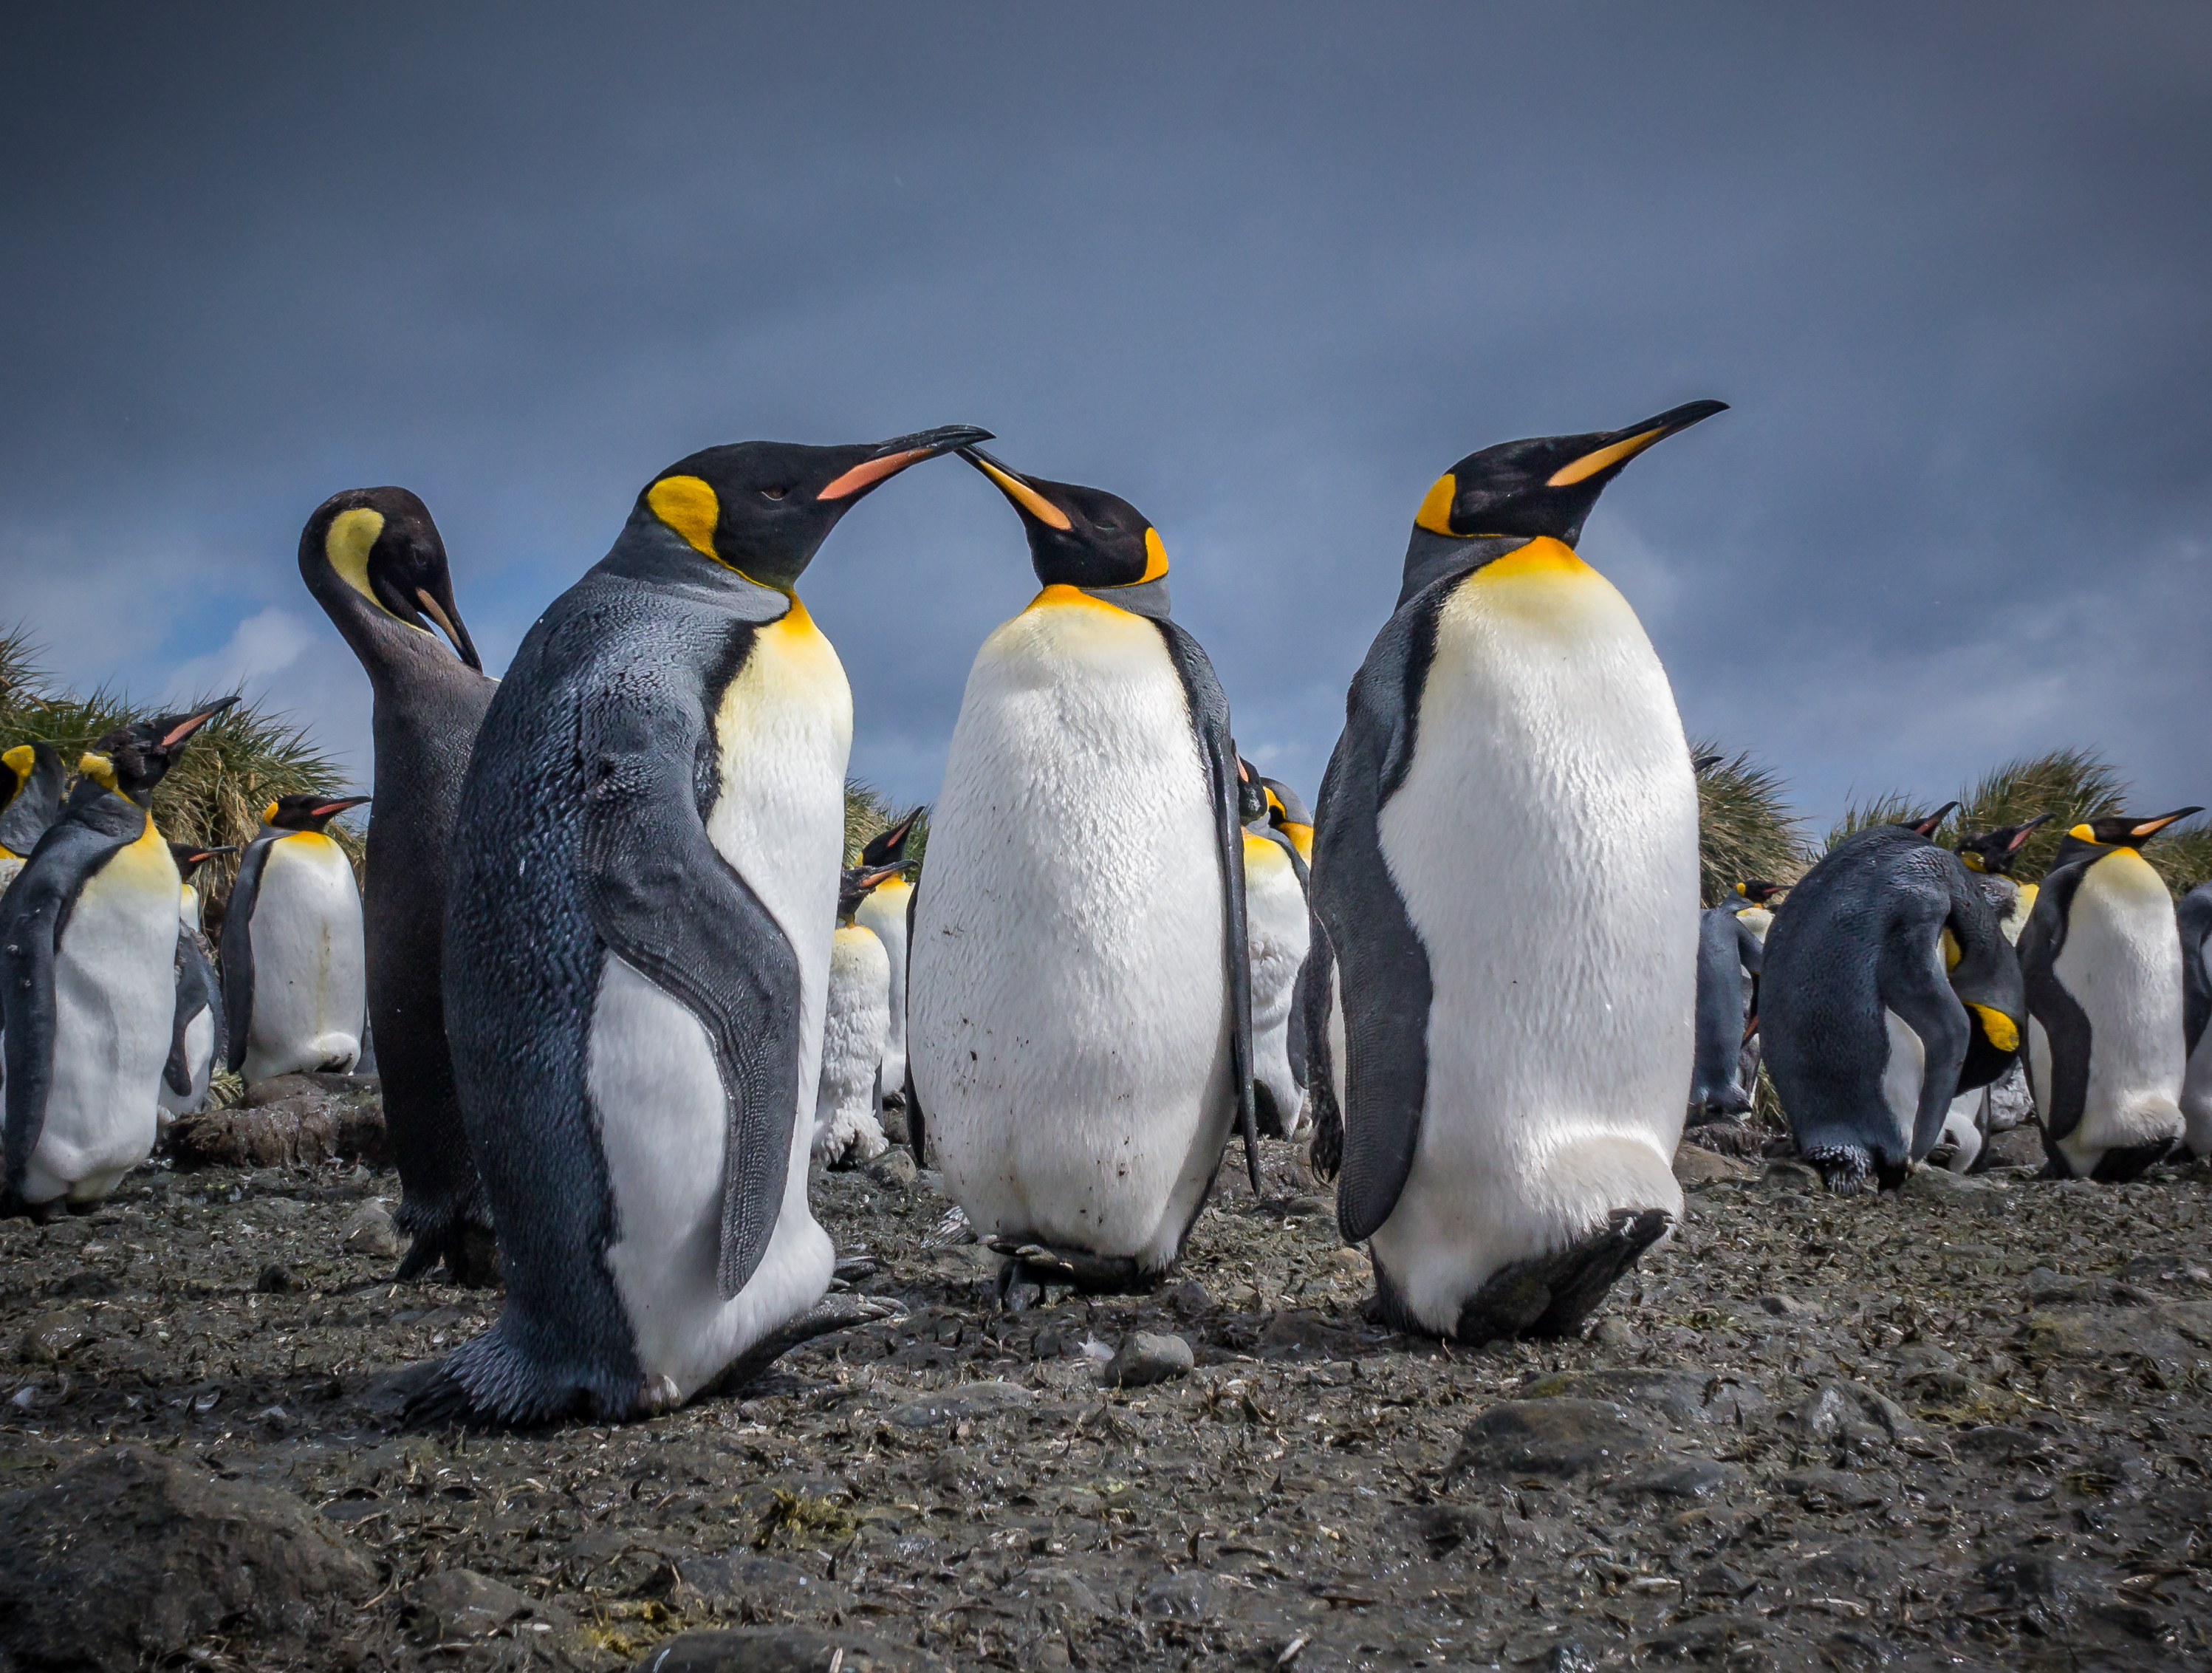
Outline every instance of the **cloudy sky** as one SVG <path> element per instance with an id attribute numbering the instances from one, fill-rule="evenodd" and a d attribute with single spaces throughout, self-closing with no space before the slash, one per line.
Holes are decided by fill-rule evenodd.
<path id="1" fill-rule="evenodd" d="M 496 670 L 545 603 L 604 553 L 644 481 L 696 447 L 756 436 L 842 442 L 955 421 L 989 425 L 1012 464 L 1122 493 L 1164 531 L 1178 613 L 1220 667 L 1246 751 L 1310 792 L 1340 721 L 1343 688 L 1393 601 L 1410 515 L 1438 471 L 1492 441 L 1615 426 L 1700 396 L 1735 409 L 1637 462 L 1590 519 L 1582 551 L 1632 599 L 1668 663 L 1688 727 L 1766 757 L 1822 823 L 1855 791 L 1948 792 L 2002 756 L 2067 743 L 2102 747 L 2136 779 L 2146 808 L 2212 799 L 2204 718 L 2212 709 L 2212 8 L 2133 5 L 1095 6 L 54 8 L 15 19 L 0 68 L 0 617 L 28 622 L 58 673 L 148 696 L 245 687 L 295 711 L 365 773 L 368 686 L 297 579 L 299 526 L 336 489 L 396 482 L 422 493 L 444 530 L 466 620 Z M 903 799 L 932 795 L 975 646 L 1034 591 L 1017 521 L 986 483 L 954 461 L 902 478 L 846 520 L 802 587 L 856 690 L 855 770 Z"/>

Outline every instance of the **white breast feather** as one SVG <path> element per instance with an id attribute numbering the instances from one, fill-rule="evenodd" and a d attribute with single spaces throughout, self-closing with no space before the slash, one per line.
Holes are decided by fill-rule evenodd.
<path id="1" fill-rule="evenodd" d="M 2132 850 L 2122 849 L 2094 861 L 2082 877 L 2068 912 L 2065 941 L 2051 968 L 2059 983 L 2081 1005 L 2089 1021 L 2092 1040 L 2088 1081 L 2081 1122 L 2058 1145 L 2077 1173 L 2091 1173 L 2105 1151 L 2181 1136 L 2186 1127 L 2179 1104 L 2185 1073 L 2180 946 L 2171 897 L 2150 864 Z"/>
<path id="2" fill-rule="evenodd" d="M 318 833 L 300 831 L 271 841 L 248 929 L 252 952 L 252 999 L 243 1077 L 249 1085 L 279 1074 L 319 1071 L 349 1072 L 358 1059 L 365 1010 L 365 956 L 361 903 L 350 864 L 335 842 Z"/>
<path id="3" fill-rule="evenodd" d="M 1245 840 L 1247 898 L 1247 937 L 1250 955 L 1255 1080 L 1267 1086 L 1286 1127 L 1298 1122 L 1302 1093 L 1292 1074 L 1288 1049 L 1291 1000 L 1297 973 L 1309 949 L 1310 920 L 1305 898 L 1288 856 L 1273 839 L 1249 836 Z"/>
<path id="4" fill-rule="evenodd" d="M 883 1086 L 887 1094 L 898 1092 L 904 1084 L 906 1068 L 908 948 L 907 916 L 912 889 L 902 879 L 878 886 L 863 901 L 855 916 L 855 922 L 874 932 L 886 952 L 889 974 L 889 1015 L 883 1056 Z"/>
<path id="5" fill-rule="evenodd" d="M 833 945 L 814 1127 L 813 1156 L 824 1162 L 870 1161 L 889 1148 L 877 1115 L 876 1089 L 889 1019 L 890 963 L 883 945 L 872 929 L 854 925 L 837 928 Z"/>

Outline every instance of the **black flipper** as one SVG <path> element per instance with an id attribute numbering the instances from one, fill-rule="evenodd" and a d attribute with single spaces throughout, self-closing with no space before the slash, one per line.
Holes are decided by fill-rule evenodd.
<path id="1" fill-rule="evenodd" d="M 88 780 L 81 782 L 61 819 L 47 830 L 7 891 L 5 922 L 0 924 L 0 1049 L 5 1052 L 5 1113 L 0 1133 L 5 1151 L 4 1191 L 19 1199 L 32 1155 L 41 1136 L 52 1081 L 58 1017 L 54 977 L 57 946 L 85 885 L 114 855 L 143 834 L 148 815 L 133 803 Z"/>
<path id="2" fill-rule="evenodd" d="M 1923 1056 L 1923 1067 L 1908 1158 L 1914 1162 L 1924 1158 L 1941 1136 L 1944 1118 L 1959 1090 L 1959 1081 L 1976 1029 L 1944 972 L 1940 945 L 1932 933 L 1924 936 L 1897 933 L 1885 937 L 1876 965 L 1876 989 L 1881 1002 L 1918 1036 Z"/>
<path id="3" fill-rule="evenodd" d="M 907 915 L 906 956 L 908 970 L 907 991 L 909 1000 L 908 1043 L 902 1092 L 907 1124 L 907 1143 L 918 1169 L 927 1166 L 925 1117 L 915 1081 L 914 1066 L 915 1056 L 911 1020 L 911 960 L 915 940 L 915 928 L 921 887 L 919 880 L 910 891 Z"/>
<path id="4" fill-rule="evenodd" d="M 757 630 L 743 624 L 734 630 L 727 664 L 703 691 L 671 669 L 667 677 L 608 683 L 580 713 L 578 749 L 586 775 L 578 878 L 593 928 L 611 951 L 690 1010 L 703 1026 L 714 1050 L 729 1107 L 718 1287 L 726 1299 L 743 1289 L 766 1252 L 781 1208 L 797 1106 L 802 979 L 799 958 L 775 919 L 708 838 L 702 812 L 714 798 L 696 779 L 714 764 L 710 705 L 750 655 Z"/>
<path id="5" fill-rule="evenodd" d="M 2093 1031 L 2085 1010 L 2055 976 L 2055 963 L 2064 947 L 2072 900 L 2087 867 L 2080 861 L 2051 872 L 2043 879 L 2035 904 L 2019 939 L 2018 952 L 2030 1014 L 2045 1031 L 2049 1048 L 2050 1086 L 2038 1085 L 2032 1054 L 2027 1059 L 2027 1074 L 2039 1116 L 2047 1161 L 2059 1177 L 2071 1177 L 2071 1169 L 2057 1148 L 2057 1141 L 2073 1135 L 2085 1116 Z"/>
<path id="6" fill-rule="evenodd" d="M 2177 921 L 2184 956 L 2184 1035 L 2185 1056 L 2194 1052 L 2212 1015 L 2212 970 L 2207 967 L 2208 939 L 2212 939 L 2212 883 L 2205 883 L 2193 889 L 2177 909 Z"/>
<path id="7" fill-rule="evenodd" d="M 1240 818 L 1237 754 L 1231 733 L 1229 703 L 1209 660 L 1192 636 L 1163 616 L 1153 617 L 1182 684 L 1203 765 L 1209 776 L 1224 886 L 1226 959 L 1232 1022 L 1231 1067 L 1238 1128 L 1243 1137 L 1249 1182 L 1255 1197 L 1262 1195 L 1253 1080 L 1255 1057 L 1243 842 L 1244 832 Z"/>
<path id="8" fill-rule="evenodd" d="M 1317 1177 L 1326 1182 L 1340 1173 L 1343 1154 L 1343 1116 L 1336 1095 L 1333 1047 L 1328 1025 L 1335 981 L 1335 959 L 1327 931 L 1316 915 L 1310 911 L 1310 949 L 1294 987 L 1291 1037 L 1304 1050 L 1304 1085 L 1314 1127 L 1308 1147 L 1309 1159 Z"/>
<path id="9" fill-rule="evenodd" d="M 188 959 L 188 952 L 196 952 L 188 933 L 180 929 L 173 955 L 174 1000 L 171 1046 L 161 1074 L 170 1092 L 181 1098 L 191 1092 L 191 1073 L 186 1058 L 185 1031 L 191 1019 L 207 1007 L 207 997 L 198 963 Z"/>
<path id="10" fill-rule="evenodd" d="M 224 1004 L 229 1031 L 227 1066 L 233 1074 L 240 1072 L 246 1055 L 252 1007 L 253 970 L 250 925 L 260 883 L 276 834 L 256 838 L 246 849 L 225 907 L 220 946 Z"/>
<path id="11" fill-rule="evenodd" d="M 1349 691 L 1346 724 L 1319 794 L 1316 829 L 1314 911 L 1337 964 L 1346 1057 L 1341 1127 L 1342 1173 L 1338 1195 L 1340 1230 L 1349 1243 L 1366 1240 L 1388 1220 L 1403 1190 L 1418 1145 L 1428 1080 L 1426 1034 L 1433 992 L 1428 956 L 1391 877 L 1380 844 L 1379 814 L 1411 767 L 1420 701 L 1443 602 L 1461 575 L 1448 573 L 1399 610 L 1378 635 Z M 1328 1037 L 1314 1032 L 1309 1015 L 1309 1055 Z M 1323 1133 L 1316 1133 L 1316 1161 L 1322 1165 Z"/>

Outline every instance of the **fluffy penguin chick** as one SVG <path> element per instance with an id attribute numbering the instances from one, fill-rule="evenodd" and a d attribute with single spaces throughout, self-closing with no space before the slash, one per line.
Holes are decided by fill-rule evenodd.
<path id="1" fill-rule="evenodd" d="M 1640 450 L 1723 409 L 1703 401 L 1620 431 L 1508 442 L 1468 456 L 1434 484 L 1415 516 L 1397 605 L 1356 678 L 1318 806 L 1313 874 L 1315 905 L 1335 964 L 1335 1009 L 1325 1040 L 1331 1101 L 1316 1107 L 1317 1165 L 1340 1153 L 1340 1230 L 1371 1248 L 1382 1317 L 1462 1341 L 1576 1330 L 1620 1274 L 1672 1227 L 1683 1200 L 1671 1168 L 1691 1080 L 1698 933 L 1697 798 L 1688 751 L 1663 668 L 1626 600 L 1572 550 L 1584 518 L 1606 484 Z"/>
<path id="2" fill-rule="evenodd" d="M 874 931 L 852 922 L 855 911 L 885 872 L 855 869 L 847 872 L 839 901 L 839 922 L 832 943 L 812 1146 L 813 1159 L 832 1165 L 866 1162 L 884 1153 L 889 1147 L 878 1118 L 884 1045 L 890 1022 L 890 963 L 884 945 Z"/>

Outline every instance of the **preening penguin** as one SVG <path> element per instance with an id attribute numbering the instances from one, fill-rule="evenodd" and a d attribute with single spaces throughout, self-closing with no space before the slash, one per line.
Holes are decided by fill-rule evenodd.
<path id="1" fill-rule="evenodd" d="M 2027 1016 L 2019 964 L 1999 931 L 1996 913 L 1957 857 L 1930 840 L 1949 806 L 1915 824 L 1876 824 L 1844 838 L 1799 880 L 1767 937 L 1759 996 L 1765 1062 L 1790 1122 L 1798 1152 L 1819 1168 L 1830 1190 L 1853 1191 L 1874 1179 L 1892 1188 L 1936 1146 L 1954 1098 L 1996 1080 L 2014 1058 Z"/>
<path id="2" fill-rule="evenodd" d="M 725 1375 L 738 1379 L 798 1340 L 882 1312 L 860 1297 L 830 1297 L 832 1246 L 807 1209 L 805 1185 L 840 873 L 852 700 L 841 664 L 793 589 L 824 538 L 861 496 L 905 468 L 988 434 L 956 426 L 873 445 L 823 447 L 759 441 L 710 448 L 678 461 L 644 487 L 611 551 L 532 625 L 488 711 L 465 782 L 454 838 L 445 943 L 445 1002 L 462 1108 L 493 1212 L 507 1299 L 495 1328 L 461 1347 L 411 1408 L 418 1420 L 471 1413 L 507 1423 L 544 1421 L 580 1410 L 612 1420 L 678 1403 Z"/>
<path id="3" fill-rule="evenodd" d="M 97 1201 L 149 1153 L 157 1132 L 157 1092 L 172 1041 L 176 995 L 173 972 L 181 886 L 176 866 L 148 810 L 154 790 L 197 731 L 235 697 L 192 713 L 164 715 L 109 732 L 80 758 L 81 781 L 5 897 L 6 918 L 0 925 L 0 1025 L 4 1025 L 4 1185 L 0 1185 L 0 1212 L 40 1211 L 64 1197 L 72 1206 Z"/>
<path id="4" fill-rule="evenodd" d="M 50 743 L 34 742 L 15 745 L 0 753 L 0 891 L 10 883 L 44 833 L 58 818 L 67 771 L 59 752 Z"/>
<path id="5" fill-rule="evenodd" d="M 2206 1026 L 2212 1015 L 2212 882 L 2198 885 L 2182 902 L 2177 912 L 2184 975 L 2184 1039 L 2186 1067 L 2180 1104 L 2185 1121 L 2187 1147 L 2194 1156 L 2212 1155 L 2212 1030 Z"/>
<path id="6" fill-rule="evenodd" d="M 2027 991 L 2027 1074 L 2043 1130 L 2047 1175 L 2111 1181 L 2131 1180 L 2168 1153 L 2187 1129 L 2179 1101 L 2185 1074 L 2185 976 L 2175 908 L 2164 883 L 2138 850 L 2152 836 L 2201 809 L 2191 807 L 2150 818 L 2105 818 L 2072 827 L 2045 874 L 2018 950 Z"/>
<path id="7" fill-rule="evenodd" d="M 832 1165 L 865 1162 L 884 1154 L 889 1147 L 879 1119 L 886 1039 L 890 1017 L 891 966 L 887 950 L 873 930 L 855 922 L 855 913 L 877 885 L 898 871 L 896 866 L 854 867 L 843 873 L 837 903 L 837 926 L 832 944 L 813 1139 L 813 1159 Z"/>
<path id="8" fill-rule="evenodd" d="M 909 1138 L 920 1156 L 926 1127 L 951 1195 L 1002 1256 L 1002 1293 L 1044 1281 L 1108 1290 L 1149 1287 L 1175 1262 L 1212 1184 L 1232 1125 L 1242 1125 L 1257 1189 L 1251 1092 L 1251 1018 L 1238 771 L 1226 700 L 1202 648 L 1169 617 L 1164 544 L 1141 512 L 1107 491 L 1020 475 L 972 448 L 964 453 L 1017 509 L 1042 591 L 981 647 L 964 690 L 915 904 L 908 987 Z M 1103 808 L 1111 829 L 1072 845 L 1070 832 L 1096 830 Z"/>
<path id="9" fill-rule="evenodd" d="M 228 1052 L 220 986 L 201 926 L 201 906 L 192 875 L 209 858 L 234 850 L 228 847 L 206 848 L 171 842 L 168 846 L 180 879 L 174 967 L 175 1002 L 169 1053 L 164 1066 L 158 1102 L 166 1116 L 191 1113 L 204 1106 L 213 1068 Z"/>
<path id="10" fill-rule="evenodd" d="M 410 1280 L 444 1262 L 458 1282 L 486 1282 L 494 1275 L 489 1218 L 455 1095 L 442 999 L 443 921 L 451 837 L 471 745 L 493 693 L 455 601 L 443 542 L 426 506 L 407 489 L 386 487 L 342 491 L 320 505 L 302 530 L 298 560 L 304 581 L 360 660 L 373 689 L 375 815 L 368 833 L 362 920 L 367 1002 L 386 1125 L 387 1152 L 399 1175 L 402 1198 L 394 1219 L 413 1240 L 395 1275 Z"/>
<path id="11" fill-rule="evenodd" d="M 2037 895 L 2036 885 L 2021 885 L 2008 874 L 2023 844 L 2051 815 L 2045 813 L 2024 823 L 1967 834 L 1957 844 L 1959 856 L 1998 917 L 2000 931 L 2008 944 L 2016 944 Z M 1960 1094 L 1951 1104 L 1935 1154 L 1950 1147 L 1949 1171 L 1960 1174 L 1971 1171 L 1991 1133 L 1993 1096 L 1999 1081 Z M 2001 1083 L 2023 1073 L 2017 1059 L 1999 1079 Z"/>
<path id="12" fill-rule="evenodd" d="M 1462 1341 L 1576 1329 L 1623 1270 L 1671 1228 L 1683 1200 L 1671 1169 L 1692 1070 L 1698 910 L 1697 800 L 1688 750 L 1665 673 L 1632 610 L 1572 546 L 1601 490 L 1643 449 L 1724 409 L 1705 400 L 1617 431 L 1507 442 L 1470 455 L 1437 481 L 1416 513 L 1397 605 L 1351 687 L 1345 723 L 1318 800 L 1312 886 L 1320 934 L 1308 965 L 1309 1004 L 1329 1017 L 1310 1074 L 1316 1166 L 1340 1165 L 1339 1226 L 1346 1240 L 1369 1242 L 1382 1318 Z"/>
<path id="13" fill-rule="evenodd" d="M 1303 1054 L 1291 1051 L 1295 989 L 1310 947 L 1309 867 L 1293 830 L 1310 831 L 1310 816 L 1290 787 L 1252 774 L 1252 781 L 1264 799 L 1260 812 L 1245 825 L 1243 840 L 1248 941 L 1251 970 L 1254 1087 L 1257 1126 L 1265 1136 L 1291 1137 L 1301 1117 L 1304 1086 Z"/>
<path id="14" fill-rule="evenodd" d="M 228 1067 L 250 1086 L 276 1075 L 305 1072 L 350 1072 L 359 1056 L 364 1016 L 365 983 L 362 903 L 349 859 L 325 830 L 335 815 L 371 800 L 292 794 L 267 805 L 261 826 L 246 848 L 225 910 L 221 944 L 226 1018 L 229 1030 Z"/>
<path id="15" fill-rule="evenodd" d="M 890 1108 L 903 1111 L 906 1074 L 906 1010 L 908 931 L 912 887 L 905 874 L 907 844 L 923 810 L 918 807 L 865 844 L 860 865 L 880 874 L 854 914 L 854 922 L 874 933 L 888 960 L 888 1017 L 882 1056 L 878 1118 Z"/>

